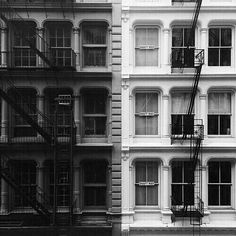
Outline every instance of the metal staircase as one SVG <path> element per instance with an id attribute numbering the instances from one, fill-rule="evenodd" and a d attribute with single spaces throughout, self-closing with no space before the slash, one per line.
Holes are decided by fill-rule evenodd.
<path id="1" fill-rule="evenodd" d="M 0 77 L 1 82 L 0 87 L 0 97 L 6 101 L 9 106 L 15 110 L 26 123 L 32 127 L 37 133 L 41 135 L 44 140 L 48 145 L 50 152 L 54 153 L 54 162 L 53 166 L 54 174 L 53 210 L 50 213 L 49 206 L 43 199 L 44 195 L 41 189 L 37 187 L 36 196 L 30 196 L 22 190 L 20 186 L 8 170 L 2 165 L 5 160 L 2 154 L 1 159 L 1 176 L 21 197 L 25 199 L 28 203 L 38 214 L 46 219 L 47 224 L 53 223 L 55 225 L 62 224 L 67 225 L 72 224 L 73 192 L 73 147 L 75 140 L 75 129 L 73 117 L 72 98 L 64 95 L 55 102 L 59 105 L 70 105 L 70 123 L 65 134 L 61 134 L 61 128 L 58 122 L 58 118 L 59 114 L 55 110 L 55 116 L 53 120 L 46 116 L 43 112 L 32 106 L 25 101 L 23 106 L 19 106 L 16 101 L 15 96 L 16 95 L 24 101 L 24 94 L 20 93 L 18 88 L 16 88 L 11 80 L 11 75 L 9 71 L 3 73 Z M 65 215 L 58 210 L 60 205 L 58 201 L 59 189 L 59 182 L 58 182 L 60 170 L 67 167 L 68 171 L 68 187 L 69 195 L 68 204 L 69 210 Z M 0 1 L 0 10 L 1 8 L 0 17 L 5 23 L 14 30 L 14 21 L 17 20 L 21 22 L 27 30 L 28 25 L 26 21 L 18 14 L 11 4 L 6 1 Z M 40 51 L 30 40 L 23 36 L 31 50 L 35 53 L 48 65 L 50 69 L 56 72 L 60 70 L 58 66 L 51 60 L 53 58 L 53 54 L 48 57 L 46 53 Z M 50 47 L 44 39 L 39 35 L 36 32 L 34 36 L 40 38 L 48 48 L 50 54 Z M 29 114 L 35 114 L 34 118 Z M 11 92 L 6 92 L 9 88 Z M 62 1 L 59 2 L 63 5 Z"/>
<path id="2" fill-rule="evenodd" d="M 188 43 L 186 49 L 179 49 L 179 51 L 175 52 L 175 57 L 172 51 L 172 61 L 173 57 L 177 58 L 175 65 L 179 65 L 181 68 L 190 67 L 194 68 L 194 79 L 192 87 L 191 92 L 190 100 L 185 119 L 183 123 L 177 122 L 173 124 L 171 128 L 172 132 L 171 137 L 171 143 L 173 143 L 176 139 L 183 143 L 186 140 L 188 140 L 190 144 L 190 161 L 191 165 L 187 171 L 189 175 L 193 174 L 193 177 L 188 184 L 190 189 L 194 189 L 194 198 L 190 202 L 186 201 L 179 205 L 176 201 L 172 195 L 172 205 L 171 209 L 175 217 L 190 217 L 190 224 L 193 225 L 193 234 L 194 236 L 197 232 L 200 236 L 200 226 L 202 223 L 202 218 L 204 215 L 204 204 L 200 197 L 202 192 L 201 187 L 201 145 L 203 138 L 203 127 L 202 120 L 196 120 L 193 115 L 194 103 L 198 87 L 202 66 L 204 63 L 204 50 L 192 48 L 190 45 L 192 46 L 194 41 L 194 34 L 201 6 L 202 0 L 196 0 L 195 8 L 191 26 L 190 35 L 188 39 Z M 181 134 L 175 131 L 177 130 L 182 130 Z M 194 228 L 199 225 L 198 229 Z"/>

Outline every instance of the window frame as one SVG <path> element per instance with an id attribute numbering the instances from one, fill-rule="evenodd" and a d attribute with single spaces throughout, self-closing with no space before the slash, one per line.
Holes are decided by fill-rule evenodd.
<path id="1" fill-rule="evenodd" d="M 184 123 L 185 117 L 189 116 L 188 115 L 187 113 L 189 104 L 191 99 L 191 91 L 189 90 L 175 90 L 171 92 L 171 108 L 170 112 L 171 130 L 171 134 L 176 135 L 181 135 L 185 134 L 184 129 Z M 181 94 L 179 95 L 189 94 L 189 99 L 188 104 L 186 108 L 186 112 L 184 113 L 182 112 L 174 113 L 172 109 L 173 109 L 173 95 L 175 94 Z M 174 125 L 172 121 L 173 121 L 173 116 L 181 116 L 181 132 L 175 133 L 173 133 L 173 125 Z M 193 116 L 193 123 L 196 118 L 197 113 L 196 108 L 197 110 L 197 103 L 198 103 L 197 99 L 198 95 L 196 95 L 195 100 L 195 101 L 192 114 L 190 115 Z M 194 130 L 194 127 L 193 128 Z"/>
<path id="2" fill-rule="evenodd" d="M 81 64 L 82 68 L 87 69 L 94 69 L 92 68 L 99 69 L 108 68 L 108 60 L 109 60 L 108 56 L 109 44 L 108 29 L 108 25 L 106 22 L 102 21 L 94 21 L 96 22 L 90 21 L 86 21 L 82 23 L 82 36 L 80 40 L 81 50 Z M 85 31 L 84 33 L 86 27 L 90 27 L 95 29 L 98 27 L 104 28 L 105 36 L 105 41 L 107 41 L 103 44 L 93 43 L 83 43 L 84 39 Z M 104 65 L 85 65 L 85 49 L 98 49 L 101 48 L 105 49 L 104 57 L 105 61 Z"/>
<path id="3" fill-rule="evenodd" d="M 148 208 L 152 207 L 159 208 L 160 204 L 160 197 L 161 179 L 161 166 L 160 161 L 153 159 L 139 159 L 134 162 L 134 202 L 135 209 L 136 208 Z M 137 163 L 145 163 L 145 168 L 146 180 L 147 180 L 147 163 L 155 163 L 157 167 L 157 182 L 151 181 L 146 181 L 142 181 L 138 183 L 136 180 L 137 168 Z M 136 201 L 136 186 L 145 186 L 146 188 L 145 193 L 146 191 L 146 203 L 144 204 L 137 204 Z M 151 186 L 156 186 L 157 188 L 157 204 L 147 204 L 148 199 L 147 198 L 148 187 L 153 187 Z"/>
<path id="4" fill-rule="evenodd" d="M 91 160 L 82 161 L 82 169 L 81 173 L 82 177 L 81 179 L 82 201 L 82 208 L 85 210 L 90 210 L 95 209 L 106 210 L 108 207 L 108 201 L 109 183 L 109 165 L 106 159 L 99 159 L 95 160 L 89 159 Z M 96 161 L 98 163 L 102 163 L 103 162 L 105 166 L 105 172 L 106 170 L 105 177 L 106 178 L 104 183 L 95 183 L 97 182 L 91 183 L 85 183 L 85 166 L 90 164 L 92 161 L 93 165 Z M 85 202 L 85 188 L 96 188 L 94 189 L 101 188 L 105 188 L 105 195 L 103 201 L 104 199 L 105 203 L 104 205 L 86 205 Z M 97 200 L 96 198 L 95 201 Z"/>
<path id="5" fill-rule="evenodd" d="M 171 196 L 173 199 L 172 200 L 171 205 L 174 206 L 182 206 L 184 205 L 185 197 L 185 186 L 188 186 L 188 182 L 186 181 L 185 180 L 185 171 L 186 173 L 185 167 L 185 163 L 191 163 L 191 161 L 189 160 L 173 160 L 171 164 Z M 174 164 L 172 163 L 177 163 L 181 165 L 181 177 L 182 181 L 180 182 L 173 182 L 173 168 Z M 173 186 L 181 186 L 181 204 L 175 204 L 174 205 L 173 200 L 177 201 L 177 199 L 173 198 L 173 192 Z M 192 199 L 189 201 L 192 201 L 192 204 L 185 204 L 188 206 L 192 206 L 194 205 L 195 197 L 195 188 L 196 186 L 194 173 L 191 174 L 193 174 L 192 179 L 193 177 L 193 186 Z"/>
<path id="6" fill-rule="evenodd" d="M 109 104 L 108 95 L 108 90 L 105 88 L 95 88 L 93 89 L 87 88 L 86 87 L 82 93 L 82 107 L 81 105 L 82 110 L 81 114 L 82 122 L 82 137 L 85 138 L 104 138 L 108 137 L 109 130 L 108 126 L 109 118 L 109 113 L 108 108 Z M 104 97 L 104 102 L 105 100 L 104 109 L 105 113 L 94 113 L 88 114 L 90 113 L 85 113 L 85 104 L 86 96 L 90 96 L 91 95 L 96 96 L 96 94 L 100 94 L 101 93 Z M 96 130 L 96 118 L 103 118 L 105 119 L 104 126 L 104 134 L 99 134 L 95 133 L 91 134 L 86 134 L 85 131 L 86 125 L 85 118 L 93 118 L 94 120 L 94 133 Z"/>
<path id="7" fill-rule="evenodd" d="M 135 67 L 143 67 L 147 68 L 149 67 L 156 68 L 160 67 L 160 32 L 160 27 L 156 25 L 136 25 L 134 29 L 134 63 Z M 157 31 L 157 46 L 153 45 L 144 45 L 137 47 L 136 37 L 137 33 L 136 29 L 147 29 L 145 30 L 152 29 L 156 29 Z M 137 65 L 136 55 L 136 51 L 139 50 L 143 50 L 147 51 L 152 50 L 157 50 L 157 65 Z"/>
<path id="8" fill-rule="evenodd" d="M 35 47 L 37 47 L 36 30 L 36 26 L 34 22 L 32 21 L 27 21 L 26 23 L 28 26 L 28 28 L 24 28 L 24 25 L 21 25 L 21 22 L 17 21 L 13 22 L 18 25 L 10 29 L 10 40 L 11 38 L 10 48 L 9 48 L 12 53 L 12 58 L 11 62 L 13 67 L 23 67 L 28 68 L 37 66 L 37 56 L 36 52 L 34 52 L 28 44 L 23 42 L 25 41 L 22 39 L 24 38 L 20 37 L 19 45 L 16 41 L 17 37 L 16 34 L 26 34 L 28 35 L 24 37 L 29 39 L 34 38 L 33 44 L 34 42 Z M 17 58 L 19 58 L 20 65 L 17 64 Z M 25 65 L 24 59 L 26 59 L 27 63 Z M 26 52 L 27 56 L 24 56 L 24 52 Z M 18 50 L 19 52 L 19 57 L 17 54 L 16 56 Z M 19 31 L 17 32 L 14 30 L 18 29 Z M 33 34 L 31 36 L 30 32 L 31 33 Z M 30 60 L 32 59 L 33 61 Z"/>
<path id="9" fill-rule="evenodd" d="M 232 67 L 233 65 L 233 47 L 234 49 L 233 40 L 234 42 L 233 37 L 234 39 L 233 34 L 234 32 L 232 26 L 230 26 L 224 25 L 226 26 L 220 25 L 215 25 L 217 26 L 211 25 L 213 26 L 209 26 L 208 31 L 208 36 L 207 53 L 208 54 L 207 57 L 208 61 L 207 62 L 207 66 L 212 67 Z M 221 46 L 221 30 L 223 29 L 231 29 L 231 45 L 229 46 Z M 219 45 L 217 46 L 210 46 L 210 29 L 219 29 Z M 230 51 L 230 65 L 220 65 L 221 63 L 221 55 L 220 50 L 223 49 L 230 49 L 228 48 L 232 49 Z M 209 60 L 210 56 L 209 49 L 218 49 L 219 54 L 218 57 L 218 65 L 209 65 Z"/>
<path id="10" fill-rule="evenodd" d="M 72 41 L 73 39 L 72 34 L 72 26 L 70 22 L 66 21 L 61 21 L 57 22 L 55 21 L 45 22 L 46 33 L 50 48 L 50 53 L 53 53 L 49 55 L 56 66 L 69 66 L 73 65 L 73 60 Z M 58 45 L 58 39 L 62 39 L 62 46 Z M 59 37 L 58 32 L 58 30 L 62 30 L 62 37 Z M 55 40 L 55 45 L 52 46 L 51 40 Z M 68 27 L 69 28 L 69 32 L 68 36 L 66 33 Z M 70 45 L 66 46 L 66 42 L 68 40 L 69 44 Z M 69 56 L 68 57 L 67 52 L 69 52 Z M 61 61 L 63 63 L 60 63 L 60 59 Z M 54 37 L 51 36 L 55 35 L 54 36 Z"/>
<path id="11" fill-rule="evenodd" d="M 233 91 L 227 90 L 209 90 L 207 96 L 207 135 L 210 137 L 222 137 L 226 136 L 229 137 L 233 135 L 233 101 L 234 97 L 233 95 Z M 225 93 L 230 94 L 230 113 L 209 113 L 209 94 L 218 94 L 216 93 L 220 94 Z M 221 116 L 226 116 L 226 115 L 230 117 L 230 133 L 228 134 L 220 134 L 221 129 L 220 122 L 221 124 L 220 120 Z M 218 124 L 218 134 L 209 134 L 209 116 L 217 116 Z"/>
<path id="12" fill-rule="evenodd" d="M 134 102 L 134 132 L 135 136 L 142 137 L 140 136 L 146 137 L 159 136 L 160 134 L 160 120 L 161 116 L 160 111 L 161 105 L 160 92 L 157 90 L 136 90 L 134 94 L 135 101 Z M 157 96 L 157 113 L 153 112 L 142 112 L 136 113 L 136 98 L 137 100 L 136 95 L 139 94 L 146 94 L 146 96 L 149 94 L 156 94 Z M 157 134 L 140 134 L 136 134 L 136 118 L 137 116 L 149 118 L 147 117 L 157 117 Z M 147 133 L 147 123 L 146 121 L 145 132 L 146 133 Z"/>
<path id="13" fill-rule="evenodd" d="M 186 66 L 184 65 L 187 65 L 185 61 L 185 52 L 184 50 L 188 48 L 187 47 L 185 44 L 185 31 L 187 29 L 191 30 L 191 25 L 186 25 L 182 24 L 184 25 L 173 25 L 171 29 L 171 67 L 174 68 L 180 68 L 181 65 L 181 67 L 188 68 L 192 68 L 194 65 L 194 49 L 196 48 L 196 31 L 194 31 L 194 35 L 193 46 L 188 47 L 193 50 L 189 52 L 193 53 L 192 55 L 190 54 L 193 58 L 193 64 Z M 182 34 L 182 46 L 174 46 L 173 43 L 173 30 L 175 29 L 180 29 L 183 31 Z M 174 66 L 173 63 L 174 59 L 173 58 L 173 52 L 179 49 L 184 51 L 181 53 L 181 59 L 182 58 L 180 66 L 178 66 L 180 65 Z M 188 42 L 188 41 L 186 42 L 187 44 Z M 184 52 L 184 55 L 182 55 L 183 54 Z"/>
<path id="14" fill-rule="evenodd" d="M 32 195 L 31 193 L 32 189 L 35 195 L 35 200 L 37 197 L 36 189 L 37 187 L 37 166 L 35 161 L 33 160 L 11 160 L 9 164 L 10 166 L 10 171 L 14 177 L 14 178 L 18 180 L 18 184 L 22 187 L 23 187 L 25 192 L 29 192 L 28 193 L 31 197 Z M 30 208 L 31 208 L 30 204 L 27 204 L 27 200 L 26 200 L 19 195 L 18 195 L 16 191 L 12 189 L 14 202 L 12 202 L 12 206 L 13 205 L 15 209 Z M 25 178 L 24 180 L 23 174 L 24 175 L 27 174 L 27 178 L 28 177 L 26 181 L 28 181 L 31 183 L 24 183 Z M 32 177 L 32 173 L 34 177 L 33 179 Z"/>
<path id="15" fill-rule="evenodd" d="M 207 184 L 207 188 L 208 200 L 208 204 L 209 208 L 231 208 L 233 204 L 233 195 L 234 190 L 233 186 L 234 186 L 233 182 L 234 174 L 233 172 L 234 170 L 232 161 L 228 160 L 229 159 L 224 160 L 220 159 L 222 160 L 213 159 L 215 160 L 210 160 L 208 161 L 208 165 Z M 221 168 L 220 164 L 223 163 L 230 163 L 231 176 L 230 177 L 231 181 L 229 182 L 224 183 L 220 181 L 221 175 Z M 209 163 L 219 163 L 218 173 L 219 175 L 219 182 L 210 182 L 209 177 L 210 172 Z M 230 204 L 228 205 L 221 205 L 221 186 L 230 186 Z M 212 186 L 218 186 L 218 204 L 216 205 L 210 205 L 209 203 L 209 199 L 210 195 L 209 192 L 209 188 L 210 184 Z"/>

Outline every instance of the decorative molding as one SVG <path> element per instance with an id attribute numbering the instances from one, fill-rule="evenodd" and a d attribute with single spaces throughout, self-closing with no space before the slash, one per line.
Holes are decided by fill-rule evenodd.
<path id="1" fill-rule="evenodd" d="M 162 166 L 163 171 L 169 171 L 170 167 L 171 166 L 164 165 L 166 166 Z"/>
<path id="2" fill-rule="evenodd" d="M 129 159 L 129 149 L 127 148 L 128 149 L 122 150 L 121 155 L 122 160 L 125 161 Z"/>
<path id="3" fill-rule="evenodd" d="M 123 79 L 122 78 L 121 87 L 126 90 L 129 88 L 129 83 L 127 78 Z"/>
<path id="4" fill-rule="evenodd" d="M 123 10 L 121 19 L 125 22 L 124 23 L 128 22 L 129 18 L 129 10 L 127 9 L 128 10 Z"/>

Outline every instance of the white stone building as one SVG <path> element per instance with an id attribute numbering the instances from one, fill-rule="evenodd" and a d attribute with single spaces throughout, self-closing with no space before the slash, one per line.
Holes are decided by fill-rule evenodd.
<path id="1" fill-rule="evenodd" d="M 235 42 L 236 28 L 236 0 L 203 0 L 199 14 L 194 34 L 194 40 L 189 43 L 188 39 L 192 20 L 194 15 L 195 1 L 153 0 L 122 0 L 122 7 L 122 174 L 122 234 L 127 235 L 192 235 L 194 230 L 195 234 L 210 235 L 236 235 L 236 127 L 235 123 L 236 115 L 236 46 Z M 178 57 L 174 59 L 173 52 L 177 49 L 185 49 L 187 45 L 191 48 L 204 49 L 204 59 L 192 114 L 194 118 L 202 121 L 204 126 L 204 140 L 202 141 L 200 181 L 194 184 L 192 189 L 187 187 L 190 177 L 187 173 L 188 164 L 190 159 L 189 140 L 171 141 L 170 134 L 178 134 L 173 125 L 178 118 L 183 126 L 194 79 L 194 71 L 188 64 L 189 60 L 184 53 L 180 67 Z M 180 205 L 189 198 L 194 198 L 196 188 L 200 189 L 202 199 L 204 203 L 204 216 L 201 220 L 201 226 L 191 226 L 189 217 L 174 217 L 172 210 L 173 206 Z M 179 203 L 175 204 L 171 196 L 177 198 Z"/>

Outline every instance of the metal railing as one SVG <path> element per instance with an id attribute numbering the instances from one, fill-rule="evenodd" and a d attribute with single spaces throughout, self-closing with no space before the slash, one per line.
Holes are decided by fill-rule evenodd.
<path id="1" fill-rule="evenodd" d="M 40 56 L 32 49 L 27 47 L 25 48 L 16 48 L 11 51 L 3 52 L 1 53 L 1 57 L 7 58 L 6 59 L 6 63 L 8 68 L 49 68 L 49 65 L 44 61 L 40 58 Z M 42 53 L 50 62 L 53 68 L 51 69 L 64 69 L 66 68 L 71 69 L 75 69 L 76 65 L 76 53 L 70 48 L 52 48 L 51 47 L 50 52 L 44 52 Z"/>
<path id="2" fill-rule="evenodd" d="M 171 59 L 171 67 L 174 68 L 193 68 L 202 64 L 204 64 L 204 51 L 203 49 L 187 48 L 172 48 Z"/>
<path id="3" fill-rule="evenodd" d="M 185 124 L 181 122 L 173 124 L 170 124 L 170 135 L 171 139 L 183 139 L 184 136 L 186 139 L 190 139 L 190 138 L 203 140 L 204 138 L 204 126 L 201 119 L 194 119 L 192 124 Z"/>

